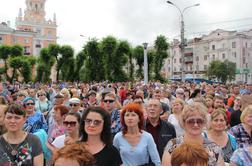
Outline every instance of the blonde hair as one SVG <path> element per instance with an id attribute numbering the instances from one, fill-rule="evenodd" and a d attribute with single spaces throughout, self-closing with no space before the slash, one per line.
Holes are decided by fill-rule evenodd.
<path id="1" fill-rule="evenodd" d="M 172 110 L 173 108 L 173 104 L 179 103 L 182 107 L 182 111 L 183 110 L 185 106 L 185 102 L 181 99 L 180 98 L 176 98 L 176 99 L 172 101 Z"/>
<path id="2" fill-rule="evenodd" d="M 200 114 L 200 115 L 205 121 L 206 123 L 207 121 L 207 109 L 203 104 L 198 102 L 194 102 L 194 103 L 185 106 L 182 112 L 180 121 L 180 125 L 184 128 L 184 124 L 186 120 L 187 119 L 192 116 L 196 114 Z"/>
<path id="3" fill-rule="evenodd" d="M 244 122 L 245 117 L 249 114 L 252 114 L 252 105 L 248 105 L 242 112 L 240 119 L 243 124 Z"/>

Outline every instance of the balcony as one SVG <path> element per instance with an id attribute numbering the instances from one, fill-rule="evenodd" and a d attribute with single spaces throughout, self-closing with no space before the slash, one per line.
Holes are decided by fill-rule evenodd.
<path id="1" fill-rule="evenodd" d="M 185 56 L 184 58 L 185 64 L 193 63 L 193 56 Z"/>

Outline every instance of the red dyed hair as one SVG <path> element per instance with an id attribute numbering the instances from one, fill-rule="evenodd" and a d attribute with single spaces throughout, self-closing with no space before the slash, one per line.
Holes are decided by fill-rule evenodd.
<path id="1" fill-rule="evenodd" d="M 135 112 L 139 117 L 139 121 L 138 126 L 140 133 L 143 128 L 144 122 L 144 118 L 143 111 L 140 105 L 136 103 L 130 103 L 126 105 L 122 108 L 121 115 L 121 123 L 123 128 L 122 130 L 123 134 L 126 134 L 127 132 L 127 125 L 126 125 L 124 120 L 124 116 L 126 112 Z"/>

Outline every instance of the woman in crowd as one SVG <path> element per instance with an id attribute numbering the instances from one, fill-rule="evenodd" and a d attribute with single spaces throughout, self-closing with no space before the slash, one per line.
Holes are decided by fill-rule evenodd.
<path id="1" fill-rule="evenodd" d="M 214 110 L 213 103 L 213 96 L 211 95 L 206 95 L 206 103 L 207 111 L 210 115 Z"/>
<path id="2" fill-rule="evenodd" d="M 68 102 L 71 96 L 69 90 L 67 88 L 63 88 L 60 92 L 60 95 L 61 93 L 64 97 L 64 102 L 62 103 L 66 106 L 69 106 L 69 102 Z"/>
<path id="3" fill-rule="evenodd" d="M 233 153 L 236 149 L 237 145 L 235 138 L 230 134 L 226 132 L 227 124 L 227 117 L 224 109 L 218 108 L 220 109 L 216 109 L 211 115 L 210 125 L 210 129 L 206 132 L 204 133 L 206 137 L 207 138 L 212 141 L 214 142 L 221 147 L 224 154 L 224 161 L 228 163 L 230 162 L 230 159 Z"/>
<path id="4" fill-rule="evenodd" d="M 38 111 L 42 112 L 43 113 L 47 113 L 45 112 L 49 111 L 51 104 L 50 100 L 49 102 L 48 99 L 46 97 L 46 92 L 44 90 L 40 90 L 37 92 L 37 96 L 38 100 L 36 100 L 35 105 L 35 110 Z"/>
<path id="5" fill-rule="evenodd" d="M 121 121 L 123 128 L 123 130 L 115 135 L 113 143 L 115 147 L 119 150 L 123 161 L 124 166 L 141 165 L 145 165 L 150 164 L 150 159 L 154 165 L 155 163 L 155 166 L 159 166 L 161 165 L 159 155 L 154 141 L 152 135 L 142 130 L 144 121 L 143 112 L 141 108 L 138 104 L 132 103 L 123 107 L 122 111 L 121 112 Z"/>
<path id="6" fill-rule="evenodd" d="M 242 123 L 237 125 L 233 127 L 229 130 L 230 134 L 231 134 L 236 138 L 238 145 L 239 148 L 244 148 L 252 145 L 252 105 L 248 105 L 242 112 L 241 117 L 241 121 Z"/>
<path id="7" fill-rule="evenodd" d="M 184 107 L 185 104 L 184 101 L 178 98 L 176 98 L 172 103 L 172 114 L 169 116 L 168 121 L 169 122 L 174 125 L 174 127 L 176 131 L 176 135 L 178 136 L 182 136 L 184 134 L 184 130 L 179 123 L 179 119 L 181 118 L 182 111 Z"/>
<path id="8" fill-rule="evenodd" d="M 251 166 L 252 162 L 252 146 L 247 146 L 249 147 L 241 148 L 237 149 L 233 154 L 230 160 L 230 165 L 228 166 Z"/>
<path id="9" fill-rule="evenodd" d="M 111 122 L 110 116 L 108 112 L 102 108 L 100 107 L 89 107 L 84 113 L 81 120 L 81 125 L 80 129 L 82 136 L 82 140 L 80 141 L 84 142 L 84 146 L 94 157 L 96 161 L 96 165 L 99 166 L 118 166 L 122 164 L 121 158 L 119 153 L 117 149 L 112 145 Z M 113 156 L 114 157 L 109 157 L 109 156 Z"/>
<path id="10" fill-rule="evenodd" d="M 61 166 L 65 165 L 74 166 L 95 166 L 95 162 L 94 158 L 91 153 L 89 153 L 86 149 L 83 144 L 79 143 L 75 143 L 73 144 L 67 145 L 58 151 L 57 152 L 54 157 L 54 162 L 55 160 L 54 166 Z"/>
<path id="11" fill-rule="evenodd" d="M 197 144 L 185 143 L 184 143 L 181 145 L 172 152 L 171 157 L 171 165 L 174 166 L 207 166 L 208 164 L 209 159 L 209 155 L 204 147 L 201 146 Z"/>
<path id="12" fill-rule="evenodd" d="M 5 112 L 4 123 L 7 130 L 7 132 L 0 137 L 0 165 L 12 165 L 39 166 L 43 166 L 43 154 L 41 146 L 39 139 L 35 136 L 31 134 L 27 133 L 22 130 L 24 124 L 26 120 L 26 113 L 21 106 L 16 104 L 11 104 Z"/>
<path id="13" fill-rule="evenodd" d="M 4 125 L 4 114 L 8 107 L 5 105 L 0 105 L 0 135 L 4 134 L 6 131 L 6 129 Z"/>
<path id="14" fill-rule="evenodd" d="M 80 136 L 79 131 L 81 118 L 79 113 L 68 113 L 65 118 L 63 122 L 63 124 L 65 128 L 66 133 L 65 134 L 60 136 L 55 139 L 52 143 L 53 146 L 59 149 L 70 143 L 76 142 L 80 140 Z"/>
<path id="15" fill-rule="evenodd" d="M 180 122 L 185 131 L 184 135 L 171 140 L 168 142 L 163 154 L 162 163 L 163 166 L 171 166 L 171 154 L 174 150 L 174 149 L 178 147 L 183 143 L 195 143 L 199 144 L 206 149 L 209 155 L 209 159 L 208 166 L 224 166 L 224 161 L 222 155 L 222 151 L 220 147 L 215 144 L 215 143 L 203 137 L 202 132 L 203 129 L 206 125 L 207 117 L 207 108 L 203 105 L 200 103 L 196 102 L 190 105 L 186 105 L 182 112 L 181 118 Z"/>
<path id="16" fill-rule="evenodd" d="M 46 121 L 43 114 L 40 112 L 36 112 L 35 109 L 35 100 L 33 98 L 29 97 L 25 98 L 23 101 L 24 110 L 25 108 L 27 118 L 25 123 L 23 127 L 24 131 L 28 132 L 29 133 L 34 133 L 38 131 L 39 129 L 43 129 L 47 132 L 48 129 Z"/>
<path id="17" fill-rule="evenodd" d="M 49 142 L 51 142 L 57 137 L 65 134 L 65 128 L 63 124 L 63 122 L 66 116 L 69 111 L 68 107 L 67 107 L 63 105 L 58 105 L 54 107 L 54 111 L 53 116 L 55 122 L 53 126 L 52 124 L 52 129 L 50 129 L 48 130 L 52 132 L 50 133 L 48 133 L 49 138 Z"/>
<path id="18" fill-rule="evenodd" d="M 194 101 L 196 99 L 201 97 L 201 89 L 195 89 L 190 96 L 189 100 L 187 102 L 188 104 L 192 104 Z"/>

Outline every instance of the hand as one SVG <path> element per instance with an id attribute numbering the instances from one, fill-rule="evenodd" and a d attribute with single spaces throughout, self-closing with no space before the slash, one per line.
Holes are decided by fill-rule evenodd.
<path id="1" fill-rule="evenodd" d="M 68 136 L 67 135 L 64 141 L 65 146 L 66 145 L 70 144 L 75 143 L 74 139 Z"/>

